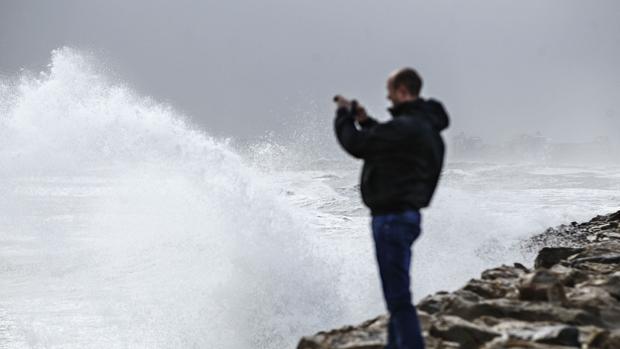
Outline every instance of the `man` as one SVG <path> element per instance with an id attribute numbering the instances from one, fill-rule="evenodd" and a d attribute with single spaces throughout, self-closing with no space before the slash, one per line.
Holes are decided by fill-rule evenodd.
<path id="1" fill-rule="evenodd" d="M 449 124 L 448 115 L 440 102 L 433 100 L 425 100 L 419 96 L 423 81 L 416 71 L 410 68 L 405 68 L 392 73 L 387 82 L 388 98 L 393 105 L 389 110 L 393 118 L 381 124 L 367 115 L 363 107 L 359 106 L 356 101 L 349 101 L 337 95 L 334 100 L 338 105 L 335 122 L 335 131 L 340 144 L 350 155 L 364 160 L 360 186 L 363 201 L 371 210 L 373 235 L 384 297 L 390 315 L 387 349 L 420 349 L 425 347 L 419 322 L 411 299 L 409 270 L 411 259 L 411 246 L 421 232 L 421 216 L 419 210 L 429 205 L 439 179 L 444 157 L 444 143 L 440 134 Z"/>

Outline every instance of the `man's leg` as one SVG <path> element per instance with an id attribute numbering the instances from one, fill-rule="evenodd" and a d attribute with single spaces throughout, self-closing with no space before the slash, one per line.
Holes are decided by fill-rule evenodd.
<path id="1" fill-rule="evenodd" d="M 419 213 L 411 211 L 401 214 L 392 214 L 373 217 L 373 235 L 375 243 L 376 255 L 385 299 L 390 315 L 390 320 L 388 332 L 388 344 L 387 349 L 420 349 L 424 348 L 420 325 L 411 299 L 409 269 L 411 261 L 411 246 L 420 233 L 420 220 Z"/>
<path id="2" fill-rule="evenodd" d="M 398 339 L 395 327 L 395 322 L 391 321 L 391 317 L 389 323 L 388 321 L 387 338 L 387 344 L 385 348 L 386 349 L 397 349 L 398 347 Z"/>

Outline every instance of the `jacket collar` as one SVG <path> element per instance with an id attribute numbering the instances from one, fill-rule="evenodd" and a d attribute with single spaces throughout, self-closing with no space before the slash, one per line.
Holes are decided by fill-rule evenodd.
<path id="1" fill-rule="evenodd" d="M 396 117 L 404 115 L 408 115 L 412 114 L 421 109 L 422 109 L 425 102 L 422 98 L 417 98 L 414 100 L 401 103 L 387 109 L 393 117 Z"/>

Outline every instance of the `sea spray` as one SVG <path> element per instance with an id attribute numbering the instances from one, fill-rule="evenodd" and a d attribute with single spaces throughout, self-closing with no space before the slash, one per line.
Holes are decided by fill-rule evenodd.
<path id="1" fill-rule="evenodd" d="M 24 74 L 16 81 L 3 81 L 0 124 L 1 144 L 0 161 L 1 191 L 0 238 L 5 246 L 0 257 L 3 285 L 0 291 L 0 306 L 11 327 L 0 334 L 10 336 L 15 346 L 109 347 L 155 347 L 280 348 L 292 345 L 298 335 L 344 318 L 336 279 L 321 274 L 330 268 L 312 236 L 317 234 L 310 213 L 289 204 L 281 187 L 252 167 L 225 142 L 210 137 L 186 122 L 173 108 L 144 97 L 106 76 L 87 54 L 64 47 L 53 52 L 49 70 L 38 75 Z"/>

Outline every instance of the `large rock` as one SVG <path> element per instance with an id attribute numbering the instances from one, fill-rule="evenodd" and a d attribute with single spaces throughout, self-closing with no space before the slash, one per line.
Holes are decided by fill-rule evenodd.
<path id="1" fill-rule="evenodd" d="M 505 281 L 513 279 L 517 279 L 524 274 L 531 271 L 520 263 L 516 263 L 512 266 L 502 265 L 502 266 L 486 270 L 481 273 L 481 280 L 503 280 Z"/>
<path id="2" fill-rule="evenodd" d="M 573 349 L 576 347 L 547 344 L 538 343 L 525 340 L 516 339 L 512 338 L 498 338 L 486 344 L 482 349 Z"/>
<path id="3" fill-rule="evenodd" d="M 475 349 L 496 337 L 500 336 L 500 333 L 494 331 L 484 326 L 478 325 L 455 316 L 447 316 L 439 316 L 432 324 L 429 333 L 432 336 L 458 343 L 462 349 Z"/>
<path id="4" fill-rule="evenodd" d="M 600 333 L 591 340 L 588 344 L 588 348 L 612 349 L 616 349 L 620 348 L 620 329 L 617 329 L 611 332 L 604 332 Z"/>
<path id="5" fill-rule="evenodd" d="M 500 279 L 491 280 L 471 279 L 462 289 L 476 294 L 483 298 L 493 299 L 506 297 L 511 298 L 516 297 L 517 293 L 515 282 L 511 282 Z"/>
<path id="6" fill-rule="evenodd" d="M 576 347 L 580 347 L 582 345 L 579 341 L 579 331 L 577 327 L 565 325 L 553 325 L 551 326 L 535 327 L 526 329 L 522 329 L 513 333 L 513 336 L 539 343 L 561 345 Z"/>
<path id="7" fill-rule="evenodd" d="M 444 314 L 459 316 L 468 320 L 473 320 L 480 317 L 485 316 L 500 318 L 514 319 L 526 321 L 551 321 L 574 325 L 590 325 L 603 326 L 598 314 L 579 309 L 565 308 L 561 306 L 547 302 L 535 302 L 505 299 L 485 300 L 478 302 L 471 302 L 458 298 L 454 298 L 444 310 Z"/>
<path id="8" fill-rule="evenodd" d="M 518 288 L 519 292 L 519 299 L 524 300 L 537 301 L 547 301 L 564 305 L 568 302 L 565 293 L 563 285 L 556 274 L 546 269 L 539 269 L 532 273 L 525 275 L 521 278 L 520 283 Z"/>
<path id="9" fill-rule="evenodd" d="M 618 300 L 620 300 L 620 272 L 615 272 L 606 278 L 594 283 L 596 285 L 601 287 L 605 290 L 613 297 Z"/>
<path id="10" fill-rule="evenodd" d="M 528 322 L 515 320 L 499 321 L 499 319 L 495 319 L 495 324 L 491 326 L 492 329 L 503 334 L 505 338 L 510 338 L 540 343 L 571 346 L 580 346 L 580 332 L 577 327 L 558 323 L 548 322 Z M 485 322 L 490 323 L 489 318 Z"/>
<path id="11" fill-rule="evenodd" d="M 565 247 L 543 247 L 539 252 L 535 260 L 534 264 L 536 268 L 550 268 L 554 265 L 567 258 L 573 255 L 583 251 L 583 248 Z"/>
<path id="12" fill-rule="evenodd" d="M 386 330 L 388 317 L 383 315 L 367 321 L 357 326 L 347 326 L 326 332 L 320 332 L 312 336 L 303 337 L 298 344 L 297 349 L 382 349 L 386 342 Z"/>
<path id="13" fill-rule="evenodd" d="M 451 300 L 458 297 L 465 300 L 473 302 L 477 302 L 484 299 L 477 294 L 468 290 L 461 289 L 451 293 L 443 291 L 437 292 L 436 294 L 430 295 L 424 298 L 418 303 L 417 308 L 419 310 L 421 310 L 430 314 L 434 314 L 439 312 L 443 312 L 445 307 L 449 304 Z"/>
<path id="14" fill-rule="evenodd" d="M 563 286 L 571 288 L 576 286 L 578 284 L 588 280 L 593 277 L 593 274 L 585 270 L 568 267 L 561 264 L 556 264 L 550 269 L 559 279 Z"/>

